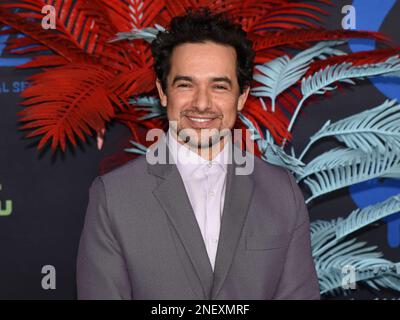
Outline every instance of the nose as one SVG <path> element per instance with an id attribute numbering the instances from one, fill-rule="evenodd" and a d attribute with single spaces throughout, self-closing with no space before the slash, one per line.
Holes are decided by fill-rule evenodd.
<path id="1" fill-rule="evenodd" d="M 196 90 L 196 93 L 193 100 L 193 107 L 195 107 L 200 111 L 204 111 L 210 108 L 210 104 L 211 100 L 207 88 L 198 88 L 198 90 Z"/>

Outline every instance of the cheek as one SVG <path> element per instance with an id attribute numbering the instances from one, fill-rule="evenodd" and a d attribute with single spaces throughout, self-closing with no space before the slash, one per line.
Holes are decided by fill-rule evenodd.
<path id="1" fill-rule="evenodd" d="M 233 111 L 228 114 L 224 115 L 223 122 L 222 126 L 225 128 L 232 128 L 234 125 L 236 121 L 236 117 L 237 115 L 235 111 Z"/>
<path id="2" fill-rule="evenodd" d="M 181 111 L 185 109 L 185 106 L 189 105 L 188 102 L 189 100 L 180 96 L 179 98 L 173 95 L 168 98 L 167 113 L 169 121 L 170 120 L 179 120 L 179 116 Z"/>
<path id="3" fill-rule="evenodd" d="M 227 123 L 232 124 L 232 122 L 235 122 L 237 114 L 237 102 L 236 100 L 234 101 L 230 101 L 230 103 L 225 105 L 222 109 L 222 112 L 224 116 L 224 123 Z"/>

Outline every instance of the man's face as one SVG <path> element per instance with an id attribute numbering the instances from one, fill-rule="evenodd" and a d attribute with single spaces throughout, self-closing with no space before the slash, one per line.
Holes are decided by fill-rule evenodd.
<path id="1" fill-rule="evenodd" d="M 234 48 L 210 42 L 203 43 L 185 43 L 174 48 L 171 58 L 171 68 L 167 78 L 167 91 L 163 92 L 160 81 L 156 82 L 162 106 L 167 107 L 167 115 L 169 122 L 176 121 L 176 131 L 180 137 L 190 137 L 189 145 L 202 148 L 206 148 L 220 140 L 218 132 L 224 129 L 230 129 L 234 126 L 238 111 L 242 110 L 248 95 L 249 87 L 241 95 L 240 93 L 236 72 L 236 52 Z M 169 127 L 174 131 L 174 127 Z"/>

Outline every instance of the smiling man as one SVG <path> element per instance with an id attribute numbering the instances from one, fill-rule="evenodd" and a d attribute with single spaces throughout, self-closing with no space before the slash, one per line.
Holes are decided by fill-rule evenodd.
<path id="1" fill-rule="evenodd" d="M 249 84 L 245 87 L 239 85 L 236 73 L 236 52 L 234 47 L 220 44 L 205 39 L 203 42 L 177 44 L 171 55 L 169 64 L 161 62 L 159 73 L 161 79 L 156 82 L 160 97 L 162 106 L 167 107 L 167 114 L 169 121 L 176 121 L 176 126 L 170 126 L 170 134 L 182 141 L 188 140 L 188 147 L 201 155 L 201 151 L 207 150 L 210 154 L 205 154 L 205 159 L 212 159 L 224 147 L 225 139 L 221 139 L 224 129 L 230 129 L 234 126 L 238 111 L 242 111 L 249 92 Z M 168 76 L 164 75 L 169 68 Z M 252 53 L 248 47 L 250 58 Z M 156 45 L 154 50 L 158 50 Z"/>
<path id="2" fill-rule="evenodd" d="M 243 109 L 249 92 L 254 60 L 252 45 L 241 27 L 220 14 L 213 14 L 206 8 L 173 19 L 169 30 L 159 33 L 152 44 L 156 82 L 161 104 L 166 110 L 170 126 L 168 132 L 151 147 L 150 151 L 166 149 L 169 161 L 150 163 L 147 156 L 140 157 L 111 172 L 96 178 L 91 187 L 88 207 L 79 247 L 77 267 L 78 299 L 199 299 L 203 300 L 232 299 L 320 299 L 319 289 L 310 246 L 309 218 L 302 194 L 293 177 L 286 169 L 267 163 L 233 146 L 231 132 L 239 112 Z M 238 163 L 234 152 L 243 154 L 254 162 L 253 170 L 247 174 L 237 174 Z"/>

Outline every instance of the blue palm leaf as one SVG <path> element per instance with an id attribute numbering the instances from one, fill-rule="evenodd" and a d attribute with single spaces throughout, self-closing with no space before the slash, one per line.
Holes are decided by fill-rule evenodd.
<path id="1" fill-rule="evenodd" d="M 365 152 L 370 152 L 377 147 L 379 152 L 385 152 L 384 140 L 390 146 L 400 148 L 400 105 L 396 104 L 396 100 L 386 100 L 384 103 L 374 108 L 343 119 L 331 124 L 329 119 L 322 128 L 310 138 L 310 142 L 299 157 L 302 159 L 304 155 L 312 144 L 322 138 L 333 136 L 340 141 L 345 143 L 348 147 L 361 150 Z"/>
<path id="2" fill-rule="evenodd" d="M 357 231 L 366 226 L 400 211 L 400 193 L 376 204 L 361 209 L 359 208 L 353 211 L 345 218 L 340 218 L 330 221 L 319 221 L 311 223 L 312 228 L 311 231 L 311 239 L 313 255 L 317 256 L 344 239 L 348 235 Z"/>
<path id="3" fill-rule="evenodd" d="M 319 220 L 311 222 L 311 244 L 313 256 L 317 256 L 318 250 L 331 241 L 335 236 L 335 230 L 336 220 L 329 221 Z"/>
<path id="4" fill-rule="evenodd" d="M 301 91 L 304 97 L 308 97 L 314 94 L 322 94 L 331 89 L 329 86 L 333 83 L 339 81 L 346 79 L 370 77 L 371 76 L 380 75 L 400 71 L 400 60 L 398 55 L 389 58 L 383 62 L 363 65 L 357 66 L 353 66 L 352 63 L 342 63 L 327 67 L 317 72 L 311 76 L 302 79 Z"/>
<path id="5" fill-rule="evenodd" d="M 110 40 L 110 42 L 112 42 L 124 40 L 131 40 L 142 39 L 150 43 L 156 38 L 157 34 L 161 31 L 161 32 L 165 31 L 165 28 L 157 24 L 156 23 L 154 28 L 150 27 L 149 27 L 142 29 L 133 28 L 130 32 L 118 32 L 114 39 Z"/>
<path id="6" fill-rule="evenodd" d="M 130 143 L 135 147 L 131 148 L 124 149 L 124 151 L 131 153 L 133 153 L 141 155 L 145 155 L 147 152 L 148 148 L 143 145 L 139 143 L 134 141 L 130 141 Z"/>
<path id="7" fill-rule="evenodd" d="M 400 291 L 400 275 L 399 271 L 396 272 L 392 271 L 386 271 L 386 274 L 383 276 L 373 278 L 366 281 L 368 285 L 369 285 L 374 288 L 374 289 L 379 290 L 379 286 L 385 288 L 389 288 L 395 290 Z M 400 265 L 399 266 L 399 263 L 395 264 L 389 264 L 385 267 L 387 268 L 394 269 L 398 269 Z"/>
<path id="8" fill-rule="evenodd" d="M 262 73 L 253 75 L 254 80 L 259 82 L 263 85 L 256 87 L 251 90 L 251 94 L 258 97 L 269 97 L 271 100 L 272 111 L 275 112 L 275 100 L 278 95 L 297 82 L 305 73 L 308 69 L 311 62 L 317 57 L 324 60 L 325 55 L 344 55 L 345 53 L 339 50 L 331 48 L 333 46 L 340 45 L 346 41 L 323 41 L 308 49 L 302 51 L 290 59 L 287 55 L 277 58 L 262 65 L 257 65 L 256 68 Z"/>
<path id="9" fill-rule="evenodd" d="M 329 66 L 314 73 L 313 75 L 303 78 L 301 82 L 301 89 L 303 96 L 295 110 L 288 126 L 288 131 L 290 132 L 305 100 L 309 97 L 315 94 L 322 94 L 337 88 L 330 85 L 336 82 L 345 81 L 352 79 L 361 79 L 365 77 L 369 77 L 378 75 L 382 75 L 400 71 L 400 60 L 398 55 L 394 55 L 383 62 L 367 64 L 355 66 L 348 62 Z M 284 139 L 281 146 L 284 146 L 286 139 Z"/>
<path id="10" fill-rule="evenodd" d="M 325 245 L 335 239 L 337 222 L 341 219 L 329 221 L 316 221 L 311 223 L 311 229 L 312 251 L 319 282 L 321 294 L 334 293 L 347 293 L 342 286 L 342 282 L 344 275 L 342 271 L 344 267 L 352 267 L 355 273 L 355 281 L 364 283 L 376 289 L 380 287 L 390 288 L 400 290 L 400 286 L 399 275 L 400 265 L 382 258 L 383 253 L 374 251 L 376 246 L 365 247 L 366 242 L 356 242 L 357 238 L 344 242 L 334 242 L 332 246 Z M 363 227 L 362 223 L 359 228 Z"/>
<path id="11" fill-rule="evenodd" d="M 390 288 L 400 291 L 400 265 L 382 258 L 383 253 L 374 251 L 376 246 L 365 247 L 366 242 L 356 242 L 356 238 L 343 242 L 348 235 L 372 223 L 399 211 L 400 209 L 400 194 L 387 199 L 380 203 L 361 209 L 354 210 L 346 219 L 340 218 L 329 221 L 324 221 L 318 220 L 311 223 L 311 237 L 312 251 L 319 280 L 321 294 L 332 293 L 347 293 L 342 286 L 342 280 L 345 275 L 341 272 L 345 266 L 351 266 L 355 272 L 356 282 L 362 282 L 374 288 L 379 290 L 379 287 Z"/>
<path id="12" fill-rule="evenodd" d="M 287 169 L 296 175 L 304 175 L 303 168 L 305 164 L 296 158 L 285 153 L 280 147 L 273 143 L 269 143 L 265 140 L 261 140 L 259 145 L 261 145 L 262 154 L 261 159 L 269 163 L 283 167 Z"/>
<path id="13" fill-rule="evenodd" d="M 274 142 L 274 140 L 268 129 L 265 129 L 265 134 L 266 138 L 264 140 L 261 135 L 251 122 L 246 118 L 243 114 L 239 113 L 239 117 L 251 132 L 251 139 L 256 141 L 259 149 L 262 154 L 261 159 L 269 163 L 280 166 L 286 168 L 297 175 L 302 175 L 303 171 L 304 163 L 300 161 L 295 157 L 287 154 L 278 146 Z"/>
<path id="14" fill-rule="evenodd" d="M 341 242 L 330 248 L 321 253 L 314 256 L 315 260 L 315 265 L 317 269 L 327 270 L 332 267 L 342 267 L 348 263 L 347 259 L 354 259 L 355 256 L 374 258 L 381 257 L 383 254 L 380 252 L 373 252 L 378 246 L 372 246 L 366 247 L 366 242 L 357 242 L 356 238 L 347 241 Z"/>
<path id="15" fill-rule="evenodd" d="M 299 175 L 295 178 L 299 181 L 311 175 L 315 174 L 324 170 L 327 170 L 347 165 L 351 163 L 359 164 L 365 157 L 365 153 L 360 150 L 338 147 L 330 150 L 318 156 L 308 163 L 305 167 L 302 175 Z"/>
<path id="16" fill-rule="evenodd" d="M 390 215 L 396 213 L 400 211 L 400 194 L 391 197 L 386 200 L 373 205 L 371 205 L 361 209 L 359 208 L 353 211 L 349 216 L 344 219 L 338 219 L 335 229 L 336 229 L 336 241 L 337 241 L 358 230 L 361 228 Z"/>
<path id="17" fill-rule="evenodd" d="M 306 200 L 306 203 L 319 196 L 350 185 L 379 177 L 399 177 L 400 169 L 400 154 L 399 150 L 391 150 L 387 147 L 387 152 L 381 153 L 377 151 L 370 153 L 365 153 L 361 159 L 357 156 L 345 163 L 338 165 L 332 165 L 331 167 L 327 167 L 316 172 L 304 179 L 304 183 L 308 186 L 312 194 L 313 195 Z M 326 163 L 335 163 L 335 161 L 330 161 L 328 157 Z M 356 154 L 357 150 L 352 151 Z"/>
<path id="18" fill-rule="evenodd" d="M 374 258 L 366 259 L 362 257 L 359 261 L 365 266 L 363 267 L 354 268 L 355 282 L 357 283 L 361 282 L 366 284 L 377 290 L 381 287 L 385 288 L 389 288 L 400 291 L 400 273 L 393 270 L 398 269 L 399 264 L 384 259 Z M 331 268 L 328 270 L 321 270 L 318 274 L 320 289 L 321 294 L 342 294 L 346 295 L 348 291 L 343 288 L 343 279 L 344 275 L 341 268 Z"/>
<path id="19" fill-rule="evenodd" d="M 129 102 L 130 104 L 138 106 L 142 106 L 135 109 L 137 110 L 144 111 L 148 112 L 148 114 L 139 118 L 139 120 L 145 120 L 153 118 L 160 117 L 158 118 L 166 117 L 166 108 L 162 107 L 159 101 L 159 99 L 152 97 L 142 97 L 138 98 L 132 99 Z"/>

